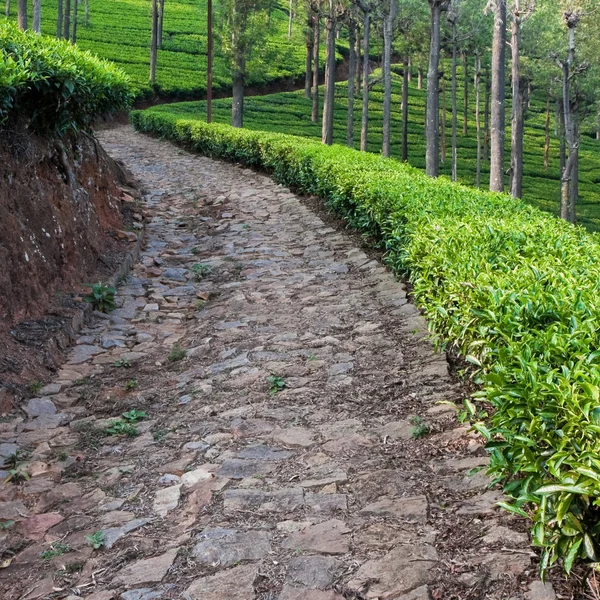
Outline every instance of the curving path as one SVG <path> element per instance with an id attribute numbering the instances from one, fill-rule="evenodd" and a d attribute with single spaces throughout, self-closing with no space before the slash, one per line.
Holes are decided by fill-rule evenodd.
<path id="1" fill-rule="evenodd" d="M 26 416 L 0 425 L 0 456 L 27 448 L 30 481 L 0 488 L 0 518 L 16 522 L 0 533 L 5 568 L 0 570 L 0 598 L 251 600 L 410 600 L 554 598 L 552 590 L 537 582 L 529 589 L 535 571 L 524 524 L 496 511 L 497 491 L 487 491 L 483 473 L 467 478 L 469 470 L 487 463 L 480 441 L 457 423 L 453 408 L 439 401 L 460 401 L 465 391 L 450 377 L 446 357 L 435 353 L 426 338 L 426 325 L 407 297 L 405 286 L 357 246 L 357 238 L 327 224 L 289 190 L 252 171 L 191 154 L 122 126 L 99 134 L 105 149 L 133 172 L 143 187 L 148 240 L 140 262 L 119 292 L 120 309 L 96 319 L 82 334 L 56 380 L 26 406 Z M 129 420 L 113 421 L 130 410 Z"/>

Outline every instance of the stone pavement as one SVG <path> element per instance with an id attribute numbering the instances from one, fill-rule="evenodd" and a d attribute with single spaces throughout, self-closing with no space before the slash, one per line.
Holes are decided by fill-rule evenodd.
<path id="1" fill-rule="evenodd" d="M 99 314 L 81 335 L 56 379 L 25 406 L 22 416 L 0 424 L 0 455 L 23 461 L 30 480 L 0 487 L 1 550 L 0 598 L 38 598 L 237 600 L 384 600 L 554 598 L 552 590 L 537 582 L 529 589 L 536 572 L 523 523 L 497 511 L 498 491 L 488 490 L 484 474 L 467 475 L 487 462 L 479 439 L 458 423 L 451 402 L 461 400 L 465 393 L 450 375 L 445 354 L 435 354 L 426 338 L 426 323 L 408 300 L 406 290 L 381 264 L 357 247 L 357 238 L 328 225 L 291 192 L 255 172 L 188 153 L 172 145 L 120 127 L 99 134 L 105 149 L 133 172 L 143 186 L 147 242 L 140 262 L 118 293 L 119 308 L 107 316 Z"/>

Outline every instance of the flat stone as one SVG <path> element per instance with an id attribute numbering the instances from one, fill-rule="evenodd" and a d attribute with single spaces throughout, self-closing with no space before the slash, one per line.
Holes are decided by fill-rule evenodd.
<path id="1" fill-rule="evenodd" d="M 103 530 L 104 538 L 103 536 L 104 543 L 104 547 L 108 550 L 112 548 L 120 538 L 133 531 L 149 523 L 153 519 L 145 518 L 139 518 L 130 521 L 119 527 L 110 528 Z"/>
<path id="2" fill-rule="evenodd" d="M 156 303 L 148 303 L 143 307 L 142 311 L 147 313 L 152 312 L 158 312 L 159 310 L 159 305 Z"/>
<path id="3" fill-rule="evenodd" d="M 426 586 L 421 586 L 411 591 L 407 594 L 404 594 L 394 599 L 396 600 L 431 600 L 431 596 L 428 585 L 424 585 Z"/>
<path id="4" fill-rule="evenodd" d="M 272 461 L 279 461 L 288 459 L 294 456 L 294 452 L 282 450 L 278 448 L 274 448 L 266 445 L 258 445 L 249 447 L 238 453 L 238 458 L 248 459 L 252 459 Z"/>
<path id="5" fill-rule="evenodd" d="M 531 556 L 520 553 L 510 553 L 498 552 L 478 557 L 478 561 L 487 567 L 492 579 L 498 579 L 507 575 L 511 575 L 518 577 L 531 567 Z"/>
<path id="6" fill-rule="evenodd" d="M 34 515 L 29 517 L 23 521 L 22 526 L 23 535 L 27 538 L 36 541 L 42 540 L 47 532 L 50 528 L 64 520 L 64 517 L 58 513 L 43 513 L 45 514 Z"/>
<path id="7" fill-rule="evenodd" d="M 285 548 L 312 551 L 330 555 L 341 554 L 346 554 L 349 550 L 349 542 L 347 534 L 351 531 L 344 522 L 336 519 L 332 519 L 327 521 L 307 527 L 294 533 L 281 544 Z"/>
<path id="8" fill-rule="evenodd" d="M 67 415 L 60 413 L 56 414 L 42 414 L 31 421 L 24 424 L 24 431 L 36 431 L 41 429 L 46 430 L 56 429 L 68 422 L 69 418 Z"/>
<path id="9" fill-rule="evenodd" d="M 390 441 L 407 440 L 411 439 L 413 427 L 409 422 L 400 420 L 387 423 L 382 427 L 378 429 L 378 433 L 382 439 L 389 439 Z"/>
<path id="10" fill-rule="evenodd" d="M 358 592 L 362 592 L 366 600 L 373 600 L 381 598 L 394 598 L 432 582 L 436 576 L 434 571 L 438 558 L 435 548 L 428 544 L 401 544 L 393 549 L 380 559 L 369 560 L 361 566 L 348 584 L 348 589 Z"/>
<path id="11" fill-rule="evenodd" d="M 27 404 L 24 409 L 27 414 L 30 418 L 37 417 L 41 415 L 54 415 L 57 411 L 56 407 L 52 401 L 48 398 L 39 397 L 41 398 L 32 398 Z"/>
<path id="12" fill-rule="evenodd" d="M 249 600 L 255 597 L 253 582 L 258 573 L 257 567 L 253 565 L 243 565 L 217 573 L 213 575 L 197 579 L 189 586 L 185 592 L 185 596 L 191 600 Z"/>
<path id="13" fill-rule="evenodd" d="M 347 510 L 347 496 L 343 494 L 327 493 L 318 493 L 306 492 L 305 497 L 305 504 L 310 508 L 312 512 L 320 512 L 324 513 Z"/>
<path id="14" fill-rule="evenodd" d="M 230 370 L 248 365 L 250 362 L 248 358 L 247 353 L 243 353 L 237 357 L 218 363 L 211 365 L 208 369 L 211 373 L 216 374 L 228 370 Z"/>
<path id="15" fill-rule="evenodd" d="M 62 384 L 58 383 L 52 383 L 43 387 L 40 391 L 41 396 L 47 396 L 54 395 L 60 393 L 60 392 L 62 388 Z"/>
<path id="16" fill-rule="evenodd" d="M 316 488 L 333 484 L 342 484 L 348 481 L 347 471 L 338 468 L 331 469 L 311 470 L 310 475 L 317 475 L 313 478 L 301 481 L 299 485 L 304 488 L 310 489 L 311 488 Z"/>
<path id="17" fill-rule="evenodd" d="M 129 586 L 133 586 L 148 583 L 160 583 L 172 565 L 177 555 L 177 549 L 173 549 L 161 555 L 138 561 L 123 568 L 112 581 L 113 585 L 121 584 Z"/>
<path id="18" fill-rule="evenodd" d="M 418 496 L 397 498 L 384 498 L 361 509 L 360 514 L 389 517 L 414 521 L 421 523 L 426 523 L 428 516 L 428 502 L 426 496 L 422 495 Z"/>
<path id="19" fill-rule="evenodd" d="M 16 521 L 20 521 L 27 518 L 29 511 L 21 501 L 13 501 L 9 502 L 0 502 L 0 520 L 5 521 L 11 520 Z"/>
<path id="20" fill-rule="evenodd" d="M 288 566 L 286 574 L 286 581 L 292 584 L 305 586 L 310 588 L 325 589 L 331 587 L 335 580 L 336 574 L 342 564 L 336 559 L 331 557 L 314 555 L 316 556 L 301 556 L 292 558 Z"/>
<path id="21" fill-rule="evenodd" d="M 279 512 L 291 512 L 303 505 L 304 500 L 304 496 L 302 488 L 289 488 L 271 492 L 267 492 L 259 490 L 245 489 L 237 489 L 227 490 L 223 493 L 225 513 L 230 513 L 241 510 L 247 510 L 254 511 L 258 513 Z"/>
<path id="22" fill-rule="evenodd" d="M 277 600 L 344 600 L 344 596 L 341 595 L 333 590 L 317 590 L 304 587 L 295 587 L 285 583 Z"/>
<path id="23" fill-rule="evenodd" d="M 113 600 L 115 597 L 115 591 L 106 590 L 102 591 L 95 592 L 85 597 L 85 600 Z"/>
<path id="24" fill-rule="evenodd" d="M 516 531 L 508 527 L 497 525 L 492 525 L 487 532 L 482 538 L 482 542 L 487 545 L 498 545 L 514 547 L 519 547 L 528 545 L 529 541 L 528 535 L 524 533 Z"/>
<path id="25" fill-rule="evenodd" d="M 178 506 L 180 498 L 182 484 L 177 485 L 173 485 L 167 488 L 159 489 L 156 493 L 153 505 L 153 510 L 158 514 L 163 517 L 167 515 L 167 513 L 174 509 Z"/>
<path id="26" fill-rule="evenodd" d="M 330 440 L 322 446 L 322 450 L 332 454 L 355 454 L 360 451 L 361 448 L 368 447 L 373 445 L 373 441 L 367 437 L 357 434 L 351 434 L 346 437 Z"/>
<path id="27" fill-rule="evenodd" d="M 128 591 L 121 594 L 120 597 L 123 600 L 158 600 L 164 597 L 164 591 L 160 590 L 156 591 L 151 588 L 139 588 L 137 589 Z"/>
<path id="28" fill-rule="evenodd" d="M 98 346 L 92 345 L 82 344 L 84 345 L 78 345 L 73 348 L 70 353 L 69 356 L 68 364 L 74 365 L 81 364 L 88 361 L 94 356 L 105 351 Z"/>
<path id="29" fill-rule="evenodd" d="M 460 459 L 436 459 L 431 462 L 432 469 L 437 474 L 442 475 L 451 473 L 455 473 L 463 471 L 468 471 L 477 468 L 489 466 L 489 458 L 484 456 L 482 457 L 471 457 Z"/>
<path id="30" fill-rule="evenodd" d="M 215 471 L 219 468 L 218 465 L 204 465 L 196 469 L 183 473 L 180 480 L 185 489 L 193 486 L 202 481 L 206 481 L 215 477 Z"/>
<path id="31" fill-rule="evenodd" d="M 184 450 L 191 450 L 199 452 L 203 451 L 209 448 L 211 446 L 210 445 L 204 442 L 200 441 L 195 441 L 197 442 L 190 442 L 186 443 L 183 447 Z"/>
<path id="32" fill-rule="evenodd" d="M 526 594 L 527 600 L 556 600 L 556 594 L 552 585 L 550 582 L 534 581 L 529 585 L 529 590 Z"/>
<path id="33" fill-rule="evenodd" d="M 10 456 L 16 453 L 19 449 L 19 445 L 15 443 L 0 443 L 0 459 L 4 460 Z"/>
<path id="34" fill-rule="evenodd" d="M 497 503 L 502 500 L 503 496 L 501 492 L 493 490 L 491 490 L 483 494 L 477 495 L 462 502 L 462 503 L 456 514 L 462 515 L 481 516 L 494 514 L 498 510 Z"/>
<path id="35" fill-rule="evenodd" d="M 274 425 L 267 421 L 260 419 L 234 419 L 231 424 L 231 430 L 234 437 L 237 438 L 256 437 L 269 434 L 274 429 Z"/>
<path id="36" fill-rule="evenodd" d="M 241 479 L 258 475 L 263 475 L 268 473 L 274 469 L 276 465 L 265 461 L 257 460 L 233 459 L 228 459 L 223 462 L 221 468 L 216 472 L 220 476 L 232 479 Z"/>
<path id="37" fill-rule="evenodd" d="M 314 444 L 313 433 L 308 429 L 301 427 L 291 427 L 293 428 L 279 429 L 274 431 L 270 437 L 285 446 L 292 447 L 306 448 Z"/>
<path id="38" fill-rule="evenodd" d="M 238 531 L 230 529 L 216 528 L 206 528 L 199 536 L 201 541 L 195 546 L 192 552 L 193 556 L 197 558 L 200 563 L 207 565 L 225 567 L 231 566 L 239 562 L 249 560 L 261 560 L 271 549 L 268 534 L 261 530 L 245 531 Z"/>

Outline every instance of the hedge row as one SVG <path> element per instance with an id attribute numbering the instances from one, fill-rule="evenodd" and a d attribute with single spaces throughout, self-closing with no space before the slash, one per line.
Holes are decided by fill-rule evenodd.
<path id="1" fill-rule="evenodd" d="M 127 108 L 131 102 L 129 79 L 123 72 L 107 61 L 101 60 L 89 53 L 80 51 L 67 42 L 18 30 L 13 24 L 5 23 L 0 26 L 0 127 L 18 121 L 38 133 L 62 134 L 70 130 L 86 129 L 97 117 Z"/>
<path id="2" fill-rule="evenodd" d="M 386 250 L 386 261 L 396 272 L 409 275 L 417 304 L 425 311 L 431 329 L 441 345 L 452 346 L 476 367 L 480 391 L 466 403 L 473 421 L 486 417 L 474 425 L 488 441 L 491 474 L 512 500 L 504 508 L 533 519 L 533 543 L 542 549 L 542 572 L 561 559 L 567 573 L 577 557 L 595 561 L 600 541 L 600 349 L 600 239 L 508 196 L 486 193 L 452 183 L 443 178 L 432 180 L 415 169 L 391 160 L 339 146 L 328 147 L 302 138 L 206 124 L 148 111 L 132 113 L 132 122 L 138 130 L 166 137 L 204 154 L 265 169 L 279 182 L 305 193 L 318 195 L 354 227 L 377 237 Z"/>

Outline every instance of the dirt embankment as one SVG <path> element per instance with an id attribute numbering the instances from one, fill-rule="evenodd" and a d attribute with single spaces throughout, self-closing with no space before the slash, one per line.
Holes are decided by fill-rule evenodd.
<path id="1" fill-rule="evenodd" d="M 109 158 L 94 138 L 85 134 L 65 138 L 61 141 L 32 137 L 18 130 L 0 133 L 0 413 L 2 409 L 3 388 L 17 393 L 33 381 L 42 380 L 51 372 L 60 356 L 51 356 L 45 343 L 51 336 L 64 329 L 80 308 L 75 299 L 82 283 L 104 279 L 114 272 L 127 249 L 125 223 L 129 221 L 136 200 L 124 192 L 131 183 L 122 169 Z"/>

